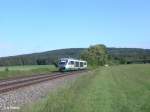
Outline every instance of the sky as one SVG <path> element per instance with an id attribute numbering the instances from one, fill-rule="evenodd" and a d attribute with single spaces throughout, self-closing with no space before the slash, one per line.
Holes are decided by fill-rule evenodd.
<path id="1" fill-rule="evenodd" d="M 0 0 L 0 57 L 7 56 L 32 53 L 52 50 L 66 48 L 75 48 L 88 47 L 91 45 L 100 44 L 104 44 L 109 47 L 129 47 L 150 49 L 150 0 Z"/>

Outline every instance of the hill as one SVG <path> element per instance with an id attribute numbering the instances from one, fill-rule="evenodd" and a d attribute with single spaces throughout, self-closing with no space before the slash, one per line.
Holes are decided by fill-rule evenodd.
<path id="1" fill-rule="evenodd" d="M 132 63 L 150 63 L 150 49 L 146 49 L 134 48 L 108 48 L 108 51 L 111 56 L 116 60 L 118 60 L 122 63 L 124 62 L 129 64 Z"/>
<path id="2" fill-rule="evenodd" d="M 83 52 L 87 48 L 70 48 L 68 49 L 62 49 L 49 51 L 45 52 L 29 54 L 15 56 L 3 57 L 0 58 L 0 66 L 6 66 L 23 65 L 40 65 L 51 64 L 53 63 L 60 58 L 65 57 L 79 58 L 82 51 Z M 121 63 L 126 63 L 124 62 L 131 63 L 150 63 L 150 49 L 146 49 L 130 48 L 106 48 L 108 49 L 108 53 L 112 59 L 120 61 L 118 62 Z"/>
<path id="3" fill-rule="evenodd" d="M 29 54 L 14 56 L 4 57 L 0 58 L 0 66 L 6 66 L 21 65 L 39 65 L 52 64 L 52 63 L 60 58 L 65 57 L 79 58 L 79 56 L 84 49 L 85 48 L 71 48 L 69 49 L 62 49 L 49 51 L 45 52 L 37 53 Z"/>

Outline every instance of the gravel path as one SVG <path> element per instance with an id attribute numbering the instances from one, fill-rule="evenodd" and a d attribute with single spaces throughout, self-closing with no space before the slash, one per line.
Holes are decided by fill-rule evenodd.
<path id="1" fill-rule="evenodd" d="M 71 81 L 76 81 L 74 80 L 82 74 L 83 74 L 85 73 L 81 73 L 81 74 L 73 75 L 62 77 L 61 78 L 48 81 L 33 85 L 22 88 L 12 91 L 2 94 L 0 94 L 0 112 L 14 112 L 19 109 L 20 109 L 21 106 L 29 104 L 39 100 L 47 95 L 51 91 L 53 91 L 61 87 L 63 87 L 63 86 Z"/>

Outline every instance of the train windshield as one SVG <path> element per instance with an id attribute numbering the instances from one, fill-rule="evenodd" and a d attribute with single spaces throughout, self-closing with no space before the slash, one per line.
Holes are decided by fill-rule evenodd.
<path id="1" fill-rule="evenodd" d="M 61 62 L 58 64 L 63 65 L 67 64 L 65 63 L 67 62 Z"/>
<path id="2" fill-rule="evenodd" d="M 66 65 L 67 61 L 61 61 L 60 60 L 59 65 Z"/>

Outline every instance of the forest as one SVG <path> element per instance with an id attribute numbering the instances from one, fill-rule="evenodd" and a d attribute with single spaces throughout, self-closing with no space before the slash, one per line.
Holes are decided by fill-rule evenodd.
<path id="1" fill-rule="evenodd" d="M 3 57 L 0 58 L 0 66 L 8 66 L 25 65 L 45 65 L 52 64 L 56 63 L 59 58 L 67 57 L 76 58 L 80 58 L 81 53 L 88 49 L 86 48 L 70 48 L 66 49 L 62 49 L 49 51 L 39 53 L 27 54 L 19 55 L 15 56 Z M 113 63 L 122 64 L 142 63 L 150 63 L 150 49 L 131 48 L 130 48 L 107 48 L 108 56 L 109 59 L 114 61 L 113 62 Z"/>

